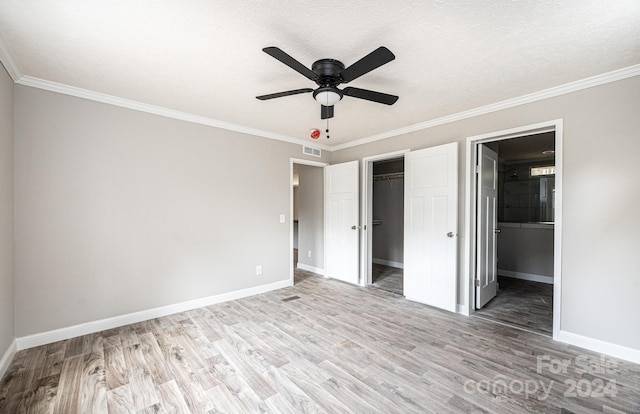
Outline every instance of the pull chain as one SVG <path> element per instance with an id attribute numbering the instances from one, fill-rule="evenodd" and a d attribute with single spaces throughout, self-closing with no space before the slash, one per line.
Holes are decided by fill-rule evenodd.
<path id="1" fill-rule="evenodd" d="M 325 131 L 327 134 L 327 139 L 329 139 L 329 103 L 329 94 L 327 94 L 327 106 L 326 104 L 327 110 L 327 129 L 325 129 Z"/>
<path id="2" fill-rule="evenodd" d="M 326 122 L 326 138 L 328 139 L 330 138 L 329 133 L 329 118 L 327 115 Z M 330 108 L 329 107 L 328 103 L 329 99 L 329 94 L 327 94 L 327 108 Z M 328 113 L 328 109 L 327 110 Z"/>
<path id="3" fill-rule="evenodd" d="M 328 139 L 330 138 L 329 133 L 329 120 L 327 117 L 326 134 L 326 138 Z"/>

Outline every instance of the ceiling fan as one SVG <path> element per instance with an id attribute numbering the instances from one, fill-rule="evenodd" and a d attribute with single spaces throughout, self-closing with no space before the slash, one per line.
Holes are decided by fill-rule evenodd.
<path id="1" fill-rule="evenodd" d="M 277 47 L 265 47 L 263 51 L 293 69 L 318 85 L 318 89 L 304 88 L 258 96 L 256 98 L 262 100 L 266 100 L 293 95 L 313 92 L 313 96 L 321 105 L 321 120 L 334 117 L 334 104 L 341 100 L 343 96 L 348 96 L 389 105 L 393 104 L 398 100 L 398 96 L 383 93 L 359 88 L 349 87 L 340 90 L 337 86 L 343 83 L 347 83 L 395 59 L 395 55 L 385 47 L 378 48 L 347 68 L 340 61 L 332 59 L 321 59 L 313 63 L 311 70 Z"/>

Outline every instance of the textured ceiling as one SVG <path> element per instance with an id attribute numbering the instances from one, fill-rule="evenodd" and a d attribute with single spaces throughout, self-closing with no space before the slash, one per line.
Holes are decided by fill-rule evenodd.
<path id="1" fill-rule="evenodd" d="M 487 144 L 491 149 L 497 152 L 501 162 L 509 164 L 532 160 L 553 159 L 554 153 L 546 153 L 546 151 L 555 151 L 555 132 L 548 132 L 540 134 L 491 142 Z"/>
<path id="2" fill-rule="evenodd" d="M 348 84 L 352 86 L 399 95 L 399 101 L 391 107 L 349 97 L 335 105 L 335 117 L 330 120 L 331 139 L 319 138 L 323 144 L 334 145 L 377 135 L 616 70 L 640 64 L 640 4 L 639 0 L 499 1 L 391 1 L 207 0 L 55 0 L 43 1 L 3 0 L 0 4 L 0 36 L 7 54 L 23 76 L 67 85 L 279 135 L 307 140 L 309 128 L 325 129 L 325 122 L 320 120 L 320 108 L 309 93 L 260 102 L 254 96 L 316 85 L 260 50 L 267 46 L 278 46 L 308 67 L 319 58 L 336 58 L 348 66 L 379 46 L 387 46 L 397 59 Z"/>

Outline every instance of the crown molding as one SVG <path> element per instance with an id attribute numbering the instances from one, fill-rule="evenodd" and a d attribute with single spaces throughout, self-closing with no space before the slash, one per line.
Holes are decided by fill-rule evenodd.
<path id="1" fill-rule="evenodd" d="M 0 60 L 9 74 L 16 83 L 23 85 L 104 103 L 175 119 L 270 139 L 306 146 L 310 145 L 308 141 L 302 139 L 244 126 L 223 121 L 135 101 L 24 75 L 20 71 L 0 36 Z M 346 149 L 442 125 L 523 105 L 609 83 L 640 75 L 640 64 L 605 73 L 511 99 L 396 129 L 341 144 L 331 146 L 326 144 L 312 143 L 314 147 L 330 152 Z"/>
<path id="2" fill-rule="evenodd" d="M 8 49 L 1 35 L 0 38 L 0 63 L 2 64 L 15 83 L 23 76 Z"/>
<path id="3" fill-rule="evenodd" d="M 122 107 L 165 117 L 227 130 L 246 134 L 301 145 L 310 145 L 307 141 L 297 138 L 248 127 L 223 121 L 157 106 L 97 92 L 59 83 L 28 76 L 22 76 L 15 82 L 18 84 L 94 101 Z M 329 151 L 330 149 L 327 145 L 321 144 L 314 144 L 314 146 L 324 150 Z"/>
<path id="4" fill-rule="evenodd" d="M 450 115 L 382 133 L 341 144 L 331 147 L 332 152 L 350 148 L 409 133 L 482 115 L 523 105 L 605 84 L 621 80 L 640 75 L 640 65 L 635 65 L 629 67 L 605 73 L 544 90 L 507 100 Z"/>

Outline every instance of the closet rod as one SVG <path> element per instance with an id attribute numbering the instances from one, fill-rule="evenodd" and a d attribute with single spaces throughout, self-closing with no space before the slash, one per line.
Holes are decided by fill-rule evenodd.
<path id="1" fill-rule="evenodd" d="M 404 178 L 404 173 L 402 172 L 398 172 L 400 173 L 396 173 L 378 174 L 373 176 L 374 181 L 381 180 L 395 179 Z"/>

